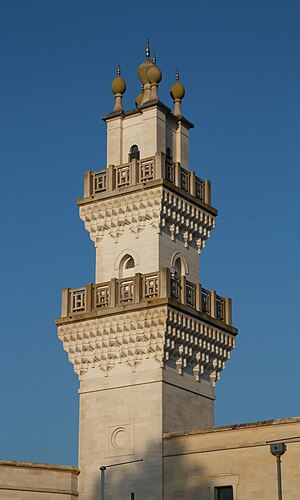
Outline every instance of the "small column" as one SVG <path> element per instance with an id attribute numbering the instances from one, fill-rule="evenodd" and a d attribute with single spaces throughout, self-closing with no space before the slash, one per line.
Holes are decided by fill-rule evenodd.
<path id="1" fill-rule="evenodd" d="M 192 196 L 195 196 L 195 172 L 193 171 L 190 172 L 189 183 L 189 191 Z"/>
<path id="2" fill-rule="evenodd" d="M 164 172 L 165 158 L 165 154 L 161 152 L 155 154 L 155 163 L 154 167 L 155 169 L 155 173 L 154 178 L 156 179 L 160 179 L 165 178 Z"/>
<path id="3" fill-rule="evenodd" d="M 218 317 L 217 316 L 216 305 L 216 291 L 212 290 L 210 293 L 210 315 L 214 318 Z"/>
<path id="4" fill-rule="evenodd" d="M 211 182 L 209 180 L 205 180 L 204 183 L 204 200 L 203 200 L 206 204 L 211 205 Z"/>
<path id="5" fill-rule="evenodd" d="M 140 180 L 139 178 L 138 167 L 138 163 L 136 158 L 133 158 L 130 163 L 131 177 L 131 182 L 130 184 L 135 186 L 136 185 L 137 185 Z"/>
<path id="6" fill-rule="evenodd" d="M 162 298 L 169 298 L 170 296 L 170 269 L 168 268 L 162 268 L 159 272 L 159 297 Z"/>
<path id="7" fill-rule="evenodd" d="M 174 180 L 175 186 L 180 187 L 181 187 L 180 176 L 180 164 L 181 163 L 177 162 L 175 164 L 175 171 Z"/>
<path id="8" fill-rule="evenodd" d="M 112 308 L 116 307 L 116 298 L 117 284 L 117 280 L 116 278 L 112 278 L 110 284 L 110 307 Z"/>
<path id="9" fill-rule="evenodd" d="M 107 191 L 111 191 L 115 189 L 114 174 L 114 164 L 113 166 L 112 164 L 107 167 Z"/>
<path id="10" fill-rule="evenodd" d="M 202 312 L 202 287 L 200 283 L 198 283 L 196 284 L 195 299 L 195 307 L 197 311 Z"/>
<path id="11" fill-rule="evenodd" d="M 140 273 L 136 273 L 134 277 L 133 291 L 134 295 L 134 303 L 138 303 L 141 302 L 142 294 L 142 274 Z"/>
<path id="12" fill-rule="evenodd" d="M 186 304 L 186 276 L 181 276 L 180 279 L 180 284 L 179 299 L 182 304 Z"/>
<path id="13" fill-rule="evenodd" d="M 225 298 L 225 320 L 226 324 L 231 325 L 232 325 L 232 299 L 230 298 Z"/>
<path id="14" fill-rule="evenodd" d="M 86 312 L 91 312 L 93 307 L 93 288 L 94 284 L 93 283 L 89 283 L 86 288 L 86 309 L 85 307 Z"/>
<path id="15" fill-rule="evenodd" d="M 90 197 L 92 193 L 92 188 L 91 175 L 91 171 L 85 171 L 84 174 L 84 198 Z"/>
<path id="16" fill-rule="evenodd" d="M 61 313 L 61 317 L 66 317 L 68 316 L 69 308 L 69 288 L 63 288 L 62 291 L 62 302 Z"/>

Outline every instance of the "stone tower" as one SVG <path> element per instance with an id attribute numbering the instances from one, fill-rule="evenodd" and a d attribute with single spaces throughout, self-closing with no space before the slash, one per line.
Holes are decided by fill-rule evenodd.
<path id="1" fill-rule="evenodd" d="M 63 289 L 61 318 L 57 320 L 58 334 L 80 380 L 79 476 L 79 493 L 82 500 L 100 499 L 99 466 L 143 459 L 143 461 L 108 469 L 106 473 L 106 500 L 128 500 L 132 491 L 138 500 L 163 499 L 162 433 L 214 426 L 214 387 L 235 343 L 236 329 L 231 326 L 231 301 L 203 288 L 200 283 L 200 253 L 215 224 L 216 209 L 211 206 L 210 181 L 199 179 L 189 167 L 189 130 L 194 126 L 181 114 L 181 102 L 185 92 L 177 74 L 171 93 L 174 103 L 173 112 L 159 100 L 157 88 L 162 76 L 155 60 L 150 61 L 150 52 L 147 44 L 146 59 L 138 68 L 138 75 L 142 83 L 142 93 L 137 96 L 135 108 L 127 112 L 123 110 L 122 97 L 127 87 L 119 71 L 111 87 L 115 97 L 115 109 L 103 118 L 107 125 L 107 165 L 104 170 L 84 173 L 84 197 L 78 201 L 80 216 L 96 248 L 96 282 L 76 289 Z"/>

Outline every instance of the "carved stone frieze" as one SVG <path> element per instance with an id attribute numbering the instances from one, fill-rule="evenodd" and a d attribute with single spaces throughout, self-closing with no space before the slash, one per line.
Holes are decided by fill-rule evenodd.
<path id="1" fill-rule="evenodd" d="M 100 242 L 106 233 L 116 240 L 122 235 L 127 227 L 138 238 L 140 233 L 144 229 L 147 222 L 152 226 L 158 230 L 160 229 L 160 218 L 162 191 L 161 187 L 125 195 L 101 201 L 96 201 L 90 204 L 80 207 L 80 218 L 84 221 L 85 229 L 90 233 L 90 237 L 96 245 Z"/>
<path id="2" fill-rule="evenodd" d="M 170 308 L 168 309 L 167 328 L 165 342 L 165 361 L 174 365 L 180 374 L 185 370 L 192 370 L 197 381 L 200 380 L 201 375 L 205 374 L 209 374 L 213 387 L 220 376 L 220 372 L 225 368 L 225 363 L 230 357 L 230 352 L 235 346 L 235 336 L 225 332 L 218 328 L 209 325 L 186 314 L 180 313 Z"/>
<path id="3" fill-rule="evenodd" d="M 166 318 L 167 312 L 166 307 L 159 307 L 140 311 L 76 322 L 58 328 L 58 335 L 71 362 L 74 366 L 74 370 L 78 375 L 82 375 L 90 368 L 99 368 L 106 376 L 117 364 L 126 363 L 134 371 L 143 359 L 154 358 L 161 362 L 163 361 L 164 338 L 166 326 Z"/>
<path id="4" fill-rule="evenodd" d="M 174 240 L 177 235 L 181 235 L 186 247 L 193 241 L 195 244 L 199 253 L 205 245 L 205 240 L 210 237 L 210 232 L 215 226 L 215 219 L 212 215 L 176 194 L 165 189 L 164 188 L 162 202 L 161 227 L 168 227 L 171 235 L 171 239 Z"/>
<path id="5" fill-rule="evenodd" d="M 230 356 L 230 352 L 235 346 L 235 336 L 216 328 L 187 314 L 179 312 L 168 306 L 159 306 L 153 308 L 98 318 L 86 319 L 59 326 L 58 335 L 77 374 L 82 375 L 92 368 L 97 368 L 106 376 L 117 364 L 126 364 L 134 371 L 143 360 L 151 358 L 156 359 L 162 367 L 166 365 L 172 366 L 181 374 L 185 371 L 193 373 L 198 382 L 203 375 L 209 376 L 213 385 L 218 379 L 226 361 Z"/>
<path id="6" fill-rule="evenodd" d="M 199 254 L 205 244 L 205 240 L 210 237 L 210 232 L 215 226 L 215 217 L 198 206 L 169 190 L 161 187 L 138 191 L 118 197 L 102 200 L 96 200 L 89 204 L 80 207 L 80 216 L 84 223 L 85 228 L 96 245 L 102 240 L 106 233 L 116 240 L 122 235 L 127 227 L 137 239 L 148 223 L 158 231 L 165 227 L 169 232 L 172 240 L 180 236 L 187 248 L 192 241 L 196 245 Z"/>

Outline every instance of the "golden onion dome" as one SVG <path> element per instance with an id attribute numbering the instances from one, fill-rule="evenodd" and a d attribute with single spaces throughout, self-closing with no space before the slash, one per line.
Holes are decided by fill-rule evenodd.
<path id="1" fill-rule="evenodd" d="M 121 71 L 120 70 L 120 65 L 118 65 L 117 76 L 113 81 L 111 85 L 112 92 L 115 94 L 124 94 L 124 93 L 126 90 L 126 84 L 124 80 L 120 75 Z"/>
<path id="2" fill-rule="evenodd" d="M 147 76 L 149 82 L 159 84 L 162 78 L 162 74 L 160 68 L 156 65 L 153 62 L 153 66 L 148 69 Z"/>
<path id="3" fill-rule="evenodd" d="M 176 76 L 176 81 L 172 86 L 170 90 L 171 97 L 175 100 L 176 99 L 182 100 L 184 98 L 185 94 L 185 89 L 183 85 L 179 82 L 179 74 L 177 69 Z"/>
<path id="4" fill-rule="evenodd" d="M 146 48 L 146 58 L 144 62 L 140 64 L 140 65 L 137 70 L 137 74 L 143 85 L 149 84 L 150 83 L 148 79 L 148 73 L 149 69 L 156 65 L 150 60 L 150 48 L 149 39 L 147 39 Z"/>
<path id="5" fill-rule="evenodd" d="M 145 85 L 148 83 L 150 83 L 148 79 L 148 71 L 154 66 L 153 62 L 148 59 L 147 59 L 138 67 L 137 72 L 138 76 L 143 85 Z"/>

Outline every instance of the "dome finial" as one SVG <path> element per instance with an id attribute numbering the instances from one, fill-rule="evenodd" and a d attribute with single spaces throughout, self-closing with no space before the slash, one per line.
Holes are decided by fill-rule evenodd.
<path id="1" fill-rule="evenodd" d="M 120 75 L 121 73 L 120 64 L 118 64 L 117 69 L 117 75 L 113 81 L 111 87 L 113 94 L 114 92 L 115 98 L 115 102 L 114 111 L 123 111 L 122 99 L 123 95 L 126 90 L 126 84 L 124 80 Z"/>
<path id="2" fill-rule="evenodd" d="M 141 91 L 137 96 L 135 101 L 136 107 L 140 106 L 142 103 L 144 95 L 144 87 L 142 83 L 141 85 Z"/>
<path id="3" fill-rule="evenodd" d="M 173 113 L 178 119 L 179 121 L 182 117 L 181 106 L 181 102 L 185 94 L 185 90 L 183 85 L 179 82 L 179 74 L 178 69 L 177 67 L 176 74 L 176 80 L 174 84 L 172 86 L 170 92 L 171 96 L 174 101 L 174 109 Z"/>
<path id="4" fill-rule="evenodd" d="M 149 82 L 150 82 L 151 90 L 150 100 L 159 100 L 158 91 L 157 93 L 157 88 L 162 78 L 162 74 L 160 69 L 156 64 L 156 57 L 154 52 L 154 56 L 152 61 L 153 65 L 149 69 L 147 73 L 147 77 Z"/>
<path id="5" fill-rule="evenodd" d="M 149 38 L 147 38 L 146 43 L 146 59 L 149 59 L 150 57 L 150 43 Z"/>
<path id="6" fill-rule="evenodd" d="M 152 59 L 152 61 L 155 65 L 156 63 L 156 53 L 155 51 Z"/>
<path id="7" fill-rule="evenodd" d="M 155 66 L 155 65 L 150 59 L 150 43 L 148 38 L 147 37 L 146 46 L 146 57 L 145 61 L 138 66 L 137 73 L 139 78 L 143 85 L 144 91 L 142 104 L 146 103 L 146 102 L 151 100 L 151 87 L 150 82 L 148 78 L 148 71 L 150 68 Z"/>

